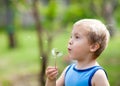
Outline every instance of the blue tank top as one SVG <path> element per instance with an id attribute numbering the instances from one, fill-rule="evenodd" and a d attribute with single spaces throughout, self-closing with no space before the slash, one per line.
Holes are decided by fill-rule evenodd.
<path id="1" fill-rule="evenodd" d="M 70 65 L 66 71 L 65 76 L 65 86 L 92 86 L 91 83 L 92 78 L 96 71 L 100 69 L 101 69 L 106 73 L 104 69 L 100 66 L 94 66 L 90 68 L 82 70 L 78 69 L 75 68 L 75 65 L 77 64 L 73 64 L 71 65 Z M 106 75 L 107 77 L 107 74 Z"/>

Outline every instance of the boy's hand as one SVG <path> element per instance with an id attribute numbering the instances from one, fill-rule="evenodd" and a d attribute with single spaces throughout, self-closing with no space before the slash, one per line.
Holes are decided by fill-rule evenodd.
<path id="1" fill-rule="evenodd" d="M 46 74 L 48 79 L 51 81 L 56 80 L 56 78 L 58 74 L 58 69 L 54 67 L 49 66 L 46 70 Z"/>

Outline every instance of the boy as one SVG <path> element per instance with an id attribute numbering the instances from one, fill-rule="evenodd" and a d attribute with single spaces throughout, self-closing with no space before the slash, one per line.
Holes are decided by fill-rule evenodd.
<path id="1" fill-rule="evenodd" d="M 73 28 L 70 40 L 68 44 L 68 49 L 69 57 L 72 59 L 77 61 L 77 63 L 73 64 L 72 64 L 67 67 L 66 68 L 56 82 L 56 78 L 58 73 L 58 69 L 54 67 L 49 67 L 46 69 L 46 73 L 47 77 L 46 86 L 109 86 L 109 84 L 105 70 L 98 64 L 96 60 L 97 58 L 102 52 L 106 47 L 108 43 L 109 37 L 109 33 L 104 24 L 98 20 L 94 19 L 83 19 L 81 20 L 76 22 L 73 26 Z"/>

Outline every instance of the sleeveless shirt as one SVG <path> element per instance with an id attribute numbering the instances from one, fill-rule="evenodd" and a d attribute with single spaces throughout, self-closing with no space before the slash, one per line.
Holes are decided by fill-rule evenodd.
<path id="1" fill-rule="evenodd" d="M 71 64 L 73 65 L 70 65 L 66 71 L 65 76 L 65 86 L 92 86 L 91 81 L 93 76 L 97 70 L 101 69 L 105 72 L 106 76 L 107 76 L 107 75 L 104 69 L 100 66 L 95 66 L 85 69 L 82 70 L 78 69 L 75 68 L 76 64 Z"/>

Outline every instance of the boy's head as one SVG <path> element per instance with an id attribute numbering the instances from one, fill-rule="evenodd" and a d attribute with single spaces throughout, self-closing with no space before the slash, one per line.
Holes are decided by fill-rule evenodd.
<path id="1" fill-rule="evenodd" d="M 108 43 L 109 39 L 109 33 L 106 27 L 101 21 L 94 19 L 83 19 L 78 21 L 73 25 L 76 26 L 79 28 L 79 26 L 83 25 L 81 26 L 85 27 L 85 29 L 87 33 L 86 37 L 87 37 L 89 43 L 93 45 L 98 45 L 98 50 L 97 48 L 94 52 L 94 57 L 98 57 L 106 47 Z"/>

